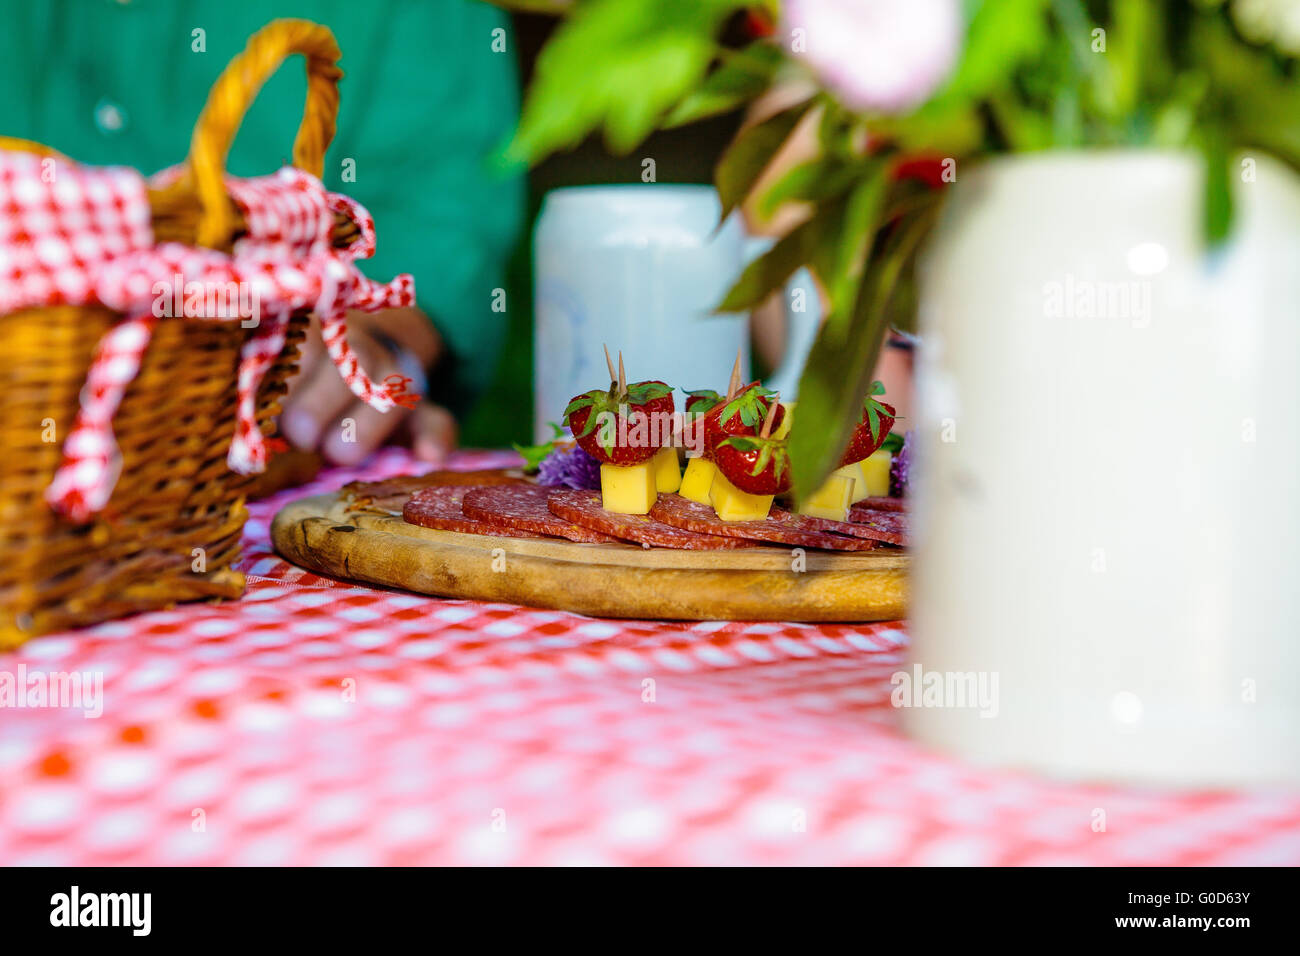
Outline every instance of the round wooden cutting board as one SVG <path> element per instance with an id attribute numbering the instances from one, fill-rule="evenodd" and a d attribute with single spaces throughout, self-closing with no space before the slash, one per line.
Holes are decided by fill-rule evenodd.
<path id="1" fill-rule="evenodd" d="M 762 620 L 812 622 L 893 620 L 905 616 L 907 556 L 896 552 L 831 552 L 770 547 L 723 551 L 691 551 L 641 547 L 633 544 L 583 544 L 554 539 L 503 538 L 428 529 L 406 523 L 398 516 L 347 507 L 347 492 L 303 498 L 281 509 L 270 529 L 275 549 L 287 560 L 321 574 L 439 596 L 511 603 L 604 617 L 695 620 Z"/>

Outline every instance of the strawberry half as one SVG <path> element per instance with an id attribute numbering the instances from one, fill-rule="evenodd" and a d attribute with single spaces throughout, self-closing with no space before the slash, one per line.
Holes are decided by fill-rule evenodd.
<path id="1" fill-rule="evenodd" d="M 660 381 L 645 381 L 628 385 L 625 392 L 620 394 L 617 385 L 612 383 L 608 391 L 594 390 L 575 397 L 565 409 L 564 416 L 579 446 L 598 461 L 621 466 L 638 464 L 648 460 L 661 448 L 672 444 L 672 422 L 674 406 L 671 387 Z"/>
<path id="2" fill-rule="evenodd" d="M 769 404 L 776 393 L 763 387 L 756 381 L 745 386 L 729 401 L 722 401 L 711 409 L 706 415 L 704 423 L 704 434 L 706 453 L 711 452 L 723 440 L 730 435 L 756 435 L 766 416 Z M 784 408 L 778 405 L 773 418 L 772 432 L 778 429 L 784 416 Z"/>
<path id="3" fill-rule="evenodd" d="M 732 435 L 723 439 L 714 450 L 714 463 L 726 478 L 741 491 L 758 495 L 781 495 L 790 489 L 791 479 L 787 440 L 756 436 Z"/>
<path id="4" fill-rule="evenodd" d="M 889 434 L 896 420 L 896 409 L 891 405 L 877 401 L 874 396 L 885 394 L 882 382 L 874 381 L 864 402 L 862 418 L 853 431 L 840 463 L 842 466 L 863 460 L 880 448 Z"/>

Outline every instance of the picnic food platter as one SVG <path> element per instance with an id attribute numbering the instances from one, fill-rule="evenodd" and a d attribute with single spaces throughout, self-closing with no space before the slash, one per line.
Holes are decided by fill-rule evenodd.
<path id="1" fill-rule="evenodd" d="M 757 544 L 728 550 L 651 547 L 622 542 L 584 543 L 553 537 L 520 537 L 421 527 L 402 518 L 403 504 L 424 488 L 455 487 L 445 475 L 358 485 L 292 502 L 278 513 L 270 531 L 277 551 L 296 564 L 328 576 L 444 597 L 507 602 L 605 617 L 696 620 L 868 621 L 900 618 L 905 612 L 908 557 L 902 550 L 824 551 Z M 480 474 L 463 476 L 464 487 L 533 488 L 506 474 L 493 480 Z"/>
<path id="2" fill-rule="evenodd" d="M 617 368 L 606 349 L 610 384 L 575 397 L 563 413 L 573 440 L 553 440 L 522 452 L 526 471 L 441 472 L 347 485 L 336 494 L 306 498 L 283 509 L 272 524 L 272 540 L 283 557 L 324 574 L 446 597 L 509 602 L 608 617 L 809 621 L 870 621 L 904 615 L 909 515 L 894 483 L 887 437 L 895 409 L 868 396 L 844 458 L 815 493 L 796 500 L 791 494 L 788 440 L 794 408 L 757 382 L 741 385 L 742 356 L 738 354 L 725 397 L 708 389 L 688 392 L 685 417 L 675 413 L 672 387 L 657 379 L 628 384 L 621 352 Z"/>

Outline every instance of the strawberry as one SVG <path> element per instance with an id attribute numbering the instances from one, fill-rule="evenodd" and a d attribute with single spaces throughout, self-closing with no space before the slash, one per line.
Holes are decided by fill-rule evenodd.
<path id="1" fill-rule="evenodd" d="M 756 435 L 768 411 L 768 404 L 775 393 L 755 381 L 739 390 L 732 400 L 720 402 L 707 412 L 704 424 L 704 435 L 706 452 L 712 450 L 729 435 Z M 772 425 L 773 432 L 779 427 L 784 416 L 784 409 L 778 405 Z"/>
<path id="2" fill-rule="evenodd" d="M 874 381 L 868 395 L 864 400 L 862 418 L 853 431 L 840 463 L 846 465 L 865 459 L 881 447 L 896 421 L 896 409 L 891 405 L 877 401 L 874 396 L 885 394 L 882 382 Z"/>
<path id="3" fill-rule="evenodd" d="M 645 381 L 627 385 L 622 393 L 614 382 L 608 391 L 594 390 L 575 397 L 565 409 L 564 416 L 579 446 L 599 462 L 623 466 L 641 463 L 650 459 L 659 449 L 672 443 L 671 429 L 674 406 L 671 387 L 660 381 Z"/>
<path id="4" fill-rule="evenodd" d="M 765 495 L 783 494 L 790 489 L 791 479 L 787 441 L 758 435 L 731 435 L 722 439 L 713 450 L 714 462 L 719 470 L 735 487 L 750 494 Z"/>

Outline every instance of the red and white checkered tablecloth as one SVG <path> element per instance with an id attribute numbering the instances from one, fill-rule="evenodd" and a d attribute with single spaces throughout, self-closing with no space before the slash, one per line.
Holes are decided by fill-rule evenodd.
<path id="1" fill-rule="evenodd" d="M 359 471 L 333 471 L 309 487 L 255 505 L 246 535 L 247 596 L 225 605 L 191 605 L 32 641 L 0 659 L 0 671 L 102 673 L 103 716 L 56 708 L 0 709 L 0 864 L 1300 864 L 1300 794 L 1284 791 L 1179 793 L 1065 785 L 1024 775 L 977 769 L 925 752 L 898 733 L 888 678 L 904 659 L 907 636 L 899 623 L 871 626 L 617 621 L 496 604 L 436 599 L 336 582 L 293 568 L 270 552 L 266 528 L 277 507 L 296 495 L 334 488 L 360 474 L 377 478 L 414 469 L 404 451 L 385 450 Z M 458 454 L 457 467 L 501 464 L 502 452 Z M 1105 809 L 1106 831 L 1093 831 L 1096 808 Z"/>

